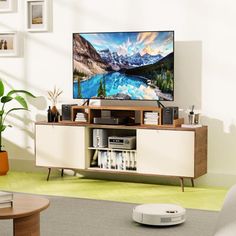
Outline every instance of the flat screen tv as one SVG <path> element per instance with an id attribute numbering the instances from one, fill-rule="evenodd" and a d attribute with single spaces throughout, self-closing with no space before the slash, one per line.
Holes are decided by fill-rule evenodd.
<path id="1" fill-rule="evenodd" d="M 92 99 L 134 100 L 145 100 L 168 101 L 173 101 L 174 95 L 174 31 L 148 31 L 146 32 L 109 32 L 87 33 L 73 33 L 73 98 Z"/>

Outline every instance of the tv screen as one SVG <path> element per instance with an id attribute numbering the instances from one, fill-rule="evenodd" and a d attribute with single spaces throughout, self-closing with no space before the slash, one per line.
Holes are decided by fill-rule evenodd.
<path id="1" fill-rule="evenodd" d="M 106 99 L 133 100 L 149 100 L 172 101 L 174 94 L 174 31 L 150 31 L 148 32 L 110 32 L 88 33 L 73 33 L 73 98 L 89 99 L 93 98 Z"/>

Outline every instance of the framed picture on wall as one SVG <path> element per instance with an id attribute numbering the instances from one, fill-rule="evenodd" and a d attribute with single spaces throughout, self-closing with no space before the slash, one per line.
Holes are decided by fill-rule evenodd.
<path id="1" fill-rule="evenodd" d="M 14 11 L 15 6 L 16 4 L 16 0 L 0 0 L 0 13 L 3 12 L 10 12 Z"/>
<path id="2" fill-rule="evenodd" d="M 0 57 L 6 57 L 17 56 L 18 54 L 18 37 L 16 32 L 0 32 Z"/>
<path id="3" fill-rule="evenodd" d="M 26 0 L 26 27 L 28 31 L 48 31 L 48 0 Z"/>

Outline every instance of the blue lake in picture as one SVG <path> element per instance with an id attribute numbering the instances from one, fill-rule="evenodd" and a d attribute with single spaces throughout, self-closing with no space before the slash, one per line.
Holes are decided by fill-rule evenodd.
<path id="1" fill-rule="evenodd" d="M 81 88 L 82 98 L 88 98 L 97 97 L 98 89 L 100 84 L 100 80 L 105 81 L 106 89 L 106 97 L 108 97 L 120 93 L 129 95 L 131 99 L 143 99 L 145 95 L 145 89 L 143 88 L 147 88 L 146 79 L 138 76 L 133 76 L 122 74 L 118 72 L 109 72 L 111 73 L 102 74 L 98 74 L 93 76 L 87 80 L 83 81 L 81 81 Z M 73 92 L 74 98 L 78 98 L 78 83 L 76 80 L 73 84 Z"/>

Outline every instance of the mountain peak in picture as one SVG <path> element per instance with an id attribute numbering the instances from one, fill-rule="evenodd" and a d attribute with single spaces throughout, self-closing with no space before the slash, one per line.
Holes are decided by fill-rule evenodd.
<path id="1" fill-rule="evenodd" d="M 73 98 L 80 98 L 120 99 L 145 100 L 173 100 L 174 86 L 174 58 L 173 54 L 174 44 L 174 31 L 159 31 L 154 32 L 137 32 L 93 33 L 73 33 Z"/>

